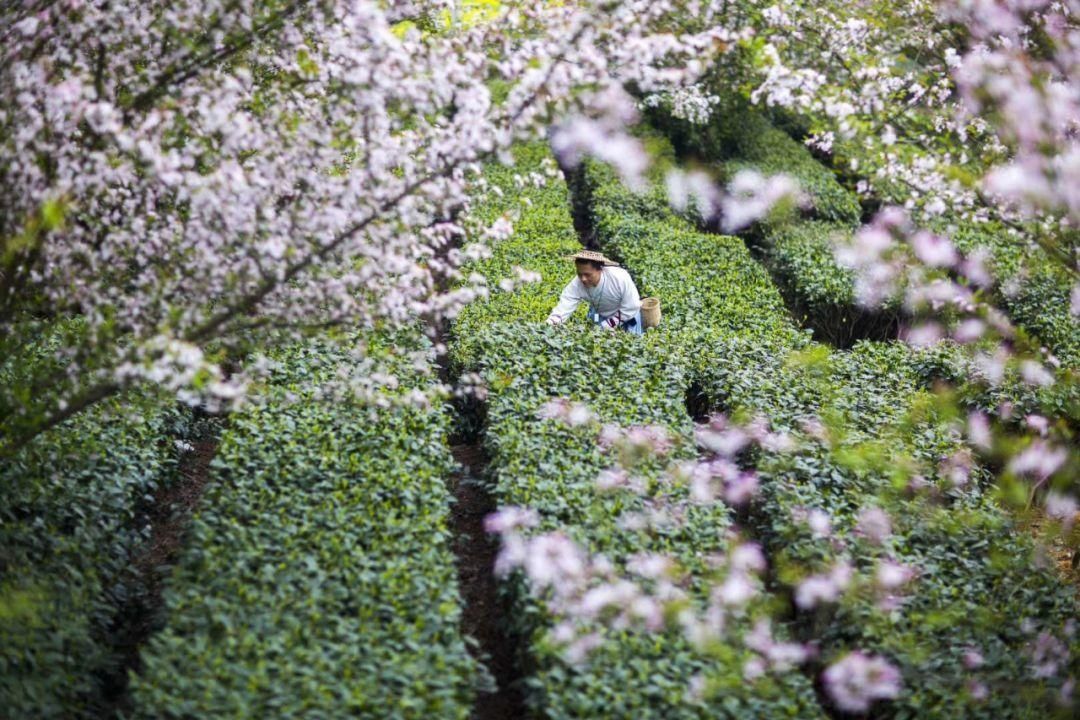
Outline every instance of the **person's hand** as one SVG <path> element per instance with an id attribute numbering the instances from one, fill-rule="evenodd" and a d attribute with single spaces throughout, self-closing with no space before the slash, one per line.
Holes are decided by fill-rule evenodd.
<path id="1" fill-rule="evenodd" d="M 616 329 L 619 325 L 619 321 L 617 316 L 614 315 L 603 321 L 600 323 L 607 329 L 612 330 Z"/>
<path id="2" fill-rule="evenodd" d="M 561 323 L 561 320 L 557 316 L 551 315 L 545 320 L 546 324 L 551 325 L 557 325 Z"/>

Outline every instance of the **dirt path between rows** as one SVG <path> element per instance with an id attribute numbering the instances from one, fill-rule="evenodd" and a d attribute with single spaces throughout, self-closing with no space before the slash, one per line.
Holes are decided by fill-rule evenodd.
<path id="1" fill-rule="evenodd" d="M 493 567 L 499 547 L 496 539 L 488 535 L 483 528 L 483 519 L 495 509 L 495 503 L 482 481 L 483 471 L 488 461 L 479 444 L 457 444 L 450 447 L 454 457 L 463 469 L 451 478 L 451 490 L 455 498 L 451 511 L 451 523 L 454 534 L 453 550 L 457 558 L 459 581 L 463 604 L 462 631 L 479 643 L 478 660 L 486 665 L 498 685 L 495 692 L 478 694 L 471 720 L 521 720 L 526 714 L 515 641 L 509 637 L 505 620 L 509 612 L 505 599 L 500 598 Z"/>
<path id="2" fill-rule="evenodd" d="M 121 608 L 115 620 L 111 635 L 120 662 L 114 672 L 103 680 L 108 708 L 100 717 L 121 717 L 131 701 L 128 695 L 129 674 L 140 670 L 140 650 L 158 628 L 163 601 L 162 595 L 169 568 L 175 563 L 183 547 L 184 533 L 210 479 L 210 464 L 220 444 L 216 438 L 193 441 L 192 446 L 180 459 L 174 482 L 157 489 L 145 520 L 150 526 L 150 537 L 132 560 L 133 572 L 142 591 Z"/>

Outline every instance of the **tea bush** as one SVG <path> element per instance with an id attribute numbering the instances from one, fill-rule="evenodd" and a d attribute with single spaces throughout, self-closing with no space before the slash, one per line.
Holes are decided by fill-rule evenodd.
<path id="1" fill-rule="evenodd" d="M 838 264 L 833 253 L 836 243 L 850 242 L 853 230 L 849 225 L 813 220 L 798 222 L 762 223 L 756 232 L 761 253 L 773 276 L 781 288 L 796 319 L 813 330 L 816 339 L 841 348 L 848 348 L 861 339 L 888 339 L 896 336 L 902 316 L 899 300 L 892 298 L 873 310 L 861 307 L 856 296 L 853 271 Z"/>
<path id="2" fill-rule="evenodd" d="M 793 222 L 769 231 L 766 251 L 772 264 L 772 269 L 789 285 L 798 285 L 800 299 L 806 306 L 819 312 L 829 306 L 847 307 L 856 304 L 853 272 L 836 264 L 833 254 L 833 238 L 851 235 L 850 227 L 838 224 L 812 220 L 803 222 Z"/>
<path id="3" fill-rule="evenodd" d="M 482 262 L 483 274 L 489 281 L 490 297 L 472 302 L 453 323 L 454 342 L 449 350 L 458 369 L 475 365 L 478 358 L 473 346 L 482 328 L 500 320 L 542 322 L 554 306 L 564 285 L 574 277 L 574 266 L 564 258 L 581 249 L 568 209 L 570 202 L 565 183 L 558 176 L 549 152 L 544 145 L 536 143 L 518 146 L 515 166 L 489 165 L 484 168 L 485 179 L 493 189 L 486 201 L 477 202 L 470 212 L 471 220 L 479 226 L 489 226 L 505 216 L 513 221 L 513 236 L 500 241 L 493 249 L 493 255 Z M 514 277 L 515 265 L 540 274 L 541 281 L 524 285 L 511 292 L 505 292 L 496 287 L 500 280 Z M 580 307 L 569 322 L 576 324 L 584 319 L 584 311 Z M 526 181 L 531 176 L 544 179 L 547 184 L 539 185 Z M 513 202 L 510 198 L 520 198 L 520 202 Z"/>
<path id="4" fill-rule="evenodd" d="M 172 441 L 181 436 L 182 412 L 160 408 L 159 399 L 129 394 L 101 404 L 40 436 L 0 466 L 0 714 L 14 718 L 72 718 L 100 716 L 104 678 L 117 670 L 122 660 L 108 633 L 120 609 L 146 592 L 143 580 L 133 571 L 130 561 L 150 534 L 143 512 L 155 491 L 172 480 L 177 452 Z M 16 376 L 4 373 L 0 382 L 19 382 Z"/>
<path id="5" fill-rule="evenodd" d="M 845 347 L 861 337 L 883 338 L 893 333 L 900 319 L 900 309 L 894 300 L 873 312 L 863 311 L 855 302 L 852 272 L 838 265 L 831 251 L 830 236 L 849 235 L 861 218 L 857 199 L 837 181 L 831 170 L 814 159 L 807 148 L 770 123 L 766 116 L 736 100 L 727 100 L 710 126 L 699 127 L 653 112 L 682 153 L 721 163 L 723 177 L 730 178 L 740 169 L 753 168 L 764 174 L 785 173 L 795 178 L 813 202 L 813 216 L 822 222 L 762 222 L 750 236 L 759 245 L 771 272 L 777 278 L 796 313 L 803 316 L 821 340 Z M 1071 278 L 1035 245 L 1025 248 L 1000 225 L 992 223 L 943 223 L 939 230 L 952 237 L 960 249 L 967 252 L 979 247 L 991 250 L 993 271 L 1000 285 L 995 301 L 1019 327 L 1041 339 L 1068 368 L 1080 365 L 1080 322 L 1068 312 Z"/>
<path id="6" fill-rule="evenodd" d="M 832 171 L 817 161 L 807 148 L 773 125 L 765 115 L 737 99 L 727 98 L 714 113 L 714 120 L 706 125 L 694 125 L 659 111 L 652 112 L 650 118 L 659 129 L 670 138 L 680 156 L 696 158 L 709 163 L 722 163 L 723 175 L 729 178 L 742 169 L 754 169 L 766 175 L 785 173 L 795 178 L 811 199 L 813 217 L 850 226 L 860 223 L 861 208 L 856 196 L 840 185 Z"/>
<path id="7" fill-rule="evenodd" d="M 1037 245 L 1024 246 L 1019 239 L 1010 235 L 1008 230 L 995 223 L 962 223 L 953 228 L 942 228 L 950 234 L 959 249 L 967 253 L 979 250 L 987 251 L 990 256 L 990 267 L 997 283 L 997 302 L 1018 326 L 1040 339 L 1056 354 L 1065 367 L 1080 368 L 1080 321 L 1069 312 L 1071 280 L 1065 270 L 1051 261 Z"/>
<path id="8" fill-rule="evenodd" d="M 376 410 L 319 392 L 318 387 L 355 362 L 347 352 L 313 341 L 277 355 L 278 366 L 259 403 L 233 415 L 213 464 L 214 477 L 190 531 L 191 537 L 166 594 L 165 627 L 142 652 L 143 670 L 133 681 L 134 717 L 273 717 L 468 718 L 476 688 L 491 682 L 470 655 L 459 629 L 461 606 L 447 520 L 450 499 L 445 482 L 454 465 L 446 445 L 448 419 L 442 410 L 399 405 Z M 423 381 L 409 374 L 403 357 L 400 392 Z"/>
<path id="9" fill-rule="evenodd" d="M 745 234 L 749 242 L 759 251 L 797 318 L 813 330 L 817 339 L 845 348 L 861 338 L 883 339 L 895 335 L 901 312 L 895 300 L 872 312 L 860 307 L 855 296 L 853 273 L 836 262 L 832 249 L 835 241 L 848 239 L 860 221 L 861 210 L 856 196 L 839 184 L 832 172 L 812 156 L 807 148 L 770 123 L 764 115 L 735 101 L 728 101 L 710 127 L 696 130 L 666 117 L 660 119 L 671 130 L 677 142 L 687 143 L 685 152 L 720 161 L 721 177 L 731 179 L 739 170 L 752 169 L 766 175 L 784 173 L 796 179 L 813 202 L 812 219 L 801 223 L 782 218 L 765 219 Z"/>
<path id="10" fill-rule="evenodd" d="M 796 454 L 760 452 L 752 460 L 763 477 L 763 491 L 755 506 L 753 525 L 768 549 L 781 586 L 793 587 L 803 578 L 845 557 L 867 576 L 884 557 L 903 563 L 919 572 L 908 599 L 896 608 L 886 610 L 866 584 L 858 585 L 837 606 L 795 614 L 801 637 L 822 640 L 822 660 L 828 662 L 852 648 L 881 653 L 898 664 L 907 680 L 901 697 L 875 710 L 875 717 L 1036 717 L 1052 713 L 1057 681 L 1031 677 L 1031 648 L 1042 631 L 1066 639 L 1077 608 L 1074 592 L 1050 570 L 1034 564 L 1036 544 L 997 507 L 988 488 L 989 472 L 976 466 L 957 479 L 945 461 L 963 451 L 956 420 L 925 388 L 933 376 L 962 367 L 948 348 L 920 352 L 898 343 L 861 342 L 848 353 L 805 341 L 776 301 L 776 291 L 762 293 L 760 276 L 752 272 L 732 274 L 713 286 L 714 275 L 672 261 L 664 229 L 678 226 L 679 219 L 658 217 L 656 207 L 635 216 L 639 204 L 605 167 L 591 166 L 585 173 L 599 243 L 624 257 L 643 282 L 642 293 L 653 293 L 677 307 L 688 292 L 699 293 L 711 312 L 664 314 L 669 338 L 699 343 L 681 350 L 690 358 L 690 375 L 713 409 L 766 416 L 773 426 L 793 431 L 807 441 Z M 871 505 L 886 509 L 893 520 L 890 538 L 883 548 L 868 542 L 854 529 L 860 512 Z M 833 528 L 828 538 L 813 535 L 804 516 L 812 508 L 829 512 Z M 761 297 L 740 309 L 755 318 L 746 328 L 725 314 L 729 297 Z M 977 650 L 985 660 L 976 671 L 960 662 L 965 648 Z M 925 488 L 911 488 L 907 480 L 913 467 L 926 468 Z M 805 434 L 805 423 L 820 421 L 821 441 Z M 974 682 L 993 688 L 985 701 L 973 695 Z M 631 235 L 626 228 L 649 227 L 654 234 Z M 726 247 L 727 238 L 715 237 L 714 246 Z M 712 324 L 717 315 L 714 331 L 695 327 Z M 699 254 L 702 267 L 713 257 Z M 683 271 L 667 275 L 669 264 Z"/>
<path id="11" fill-rule="evenodd" d="M 494 245 L 492 260 L 474 265 L 493 282 L 514 263 L 544 274 L 542 309 L 497 296 L 491 302 L 466 308 L 454 329 L 455 337 L 469 349 L 466 361 L 488 379 L 489 390 L 485 444 L 491 457 L 490 476 L 498 504 L 528 506 L 540 512 L 542 529 L 562 528 L 590 552 L 602 553 L 618 565 L 637 552 L 671 552 L 691 573 L 704 571 L 704 557 L 726 547 L 725 530 L 732 527 L 729 510 L 721 505 L 692 508 L 683 524 L 647 532 L 629 529 L 619 519 L 644 510 L 667 490 L 654 485 L 651 498 L 597 492 L 597 474 L 613 462 L 596 447 L 597 422 L 666 426 L 676 441 L 675 458 L 693 457 L 690 423 L 683 400 L 686 384 L 685 359 L 675 352 L 665 333 L 650 332 L 644 338 L 574 326 L 548 327 L 541 323 L 573 269 L 562 256 L 572 251 L 567 234 L 573 226 L 565 185 L 553 181 L 521 214 L 517 236 Z M 747 688 L 740 678 L 748 651 L 731 647 L 724 661 L 691 646 L 678 632 L 657 637 L 641 632 L 604 631 L 606 643 L 582 667 L 569 664 L 546 637 L 546 612 L 518 578 L 511 586 L 515 599 L 517 631 L 529 640 L 530 702 L 539 717 L 556 718 L 603 716 L 616 718 L 813 717 L 821 714 L 809 682 L 793 673 L 757 688 Z M 576 428 L 538 415 L 547 401 L 564 396 L 586 404 L 598 420 Z M 697 701 L 686 693 L 689 677 L 706 671 L 720 675 L 733 690 L 722 699 Z M 473 210 L 488 219 L 505 211 L 496 199 Z M 537 161 L 542 154 L 529 147 L 518 154 L 519 165 Z M 487 176 L 506 182 L 509 176 L 503 168 L 490 168 Z M 691 313 L 690 303 L 671 312 Z M 738 266 L 717 272 L 739 272 Z"/>
<path id="12" fill-rule="evenodd" d="M 701 232 L 671 212 L 662 193 L 656 187 L 641 195 L 623 188 L 609 168 L 589 162 L 574 190 L 588 204 L 590 224 L 607 253 L 624 261 L 643 295 L 656 294 L 661 300 L 664 331 L 692 335 L 673 344 L 687 349 L 709 337 L 742 334 L 762 339 L 782 336 L 794 346 L 807 342 L 804 333 L 794 330 L 787 318 L 784 303 L 768 275 L 738 238 Z"/>

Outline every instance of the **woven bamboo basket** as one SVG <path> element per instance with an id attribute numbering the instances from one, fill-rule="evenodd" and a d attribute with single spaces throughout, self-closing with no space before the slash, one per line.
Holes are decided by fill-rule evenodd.
<path id="1" fill-rule="evenodd" d="M 659 325 L 661 318 L 660 300 L 654 296 L 642 299 L 641 309 L 642 323 L 644 329 L 653 328 Z"/>

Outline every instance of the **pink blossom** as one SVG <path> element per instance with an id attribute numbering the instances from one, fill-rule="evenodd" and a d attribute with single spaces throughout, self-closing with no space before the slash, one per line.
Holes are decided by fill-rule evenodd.
<path id="1" fill-rule="evenodd" d="M 939 471 L 950 483 L 954 487 L 963 487 L 968 484 L 974 463 L 970 449 L 962 448 L 945 458 L 939 465 Z"/>
<path id="2" fill-rule="evenodd" d="M 706 504 L 714 502 L 717 496 L 717 488 L 713 478 L 712 473 L 704 469 L 701 464 L 696 464 L 694 469 L 690 474 L 690 497 L 693 502 L 700 504 Z"/>
<path id="3" fill-rule="evenodd" d="M 86 122 L 97 133 L 106 135 L 119 133 L 123 128 L 121 115 L 115 106 L 108 102 L 102 101 L 88 104 L 85 115 Z"/>
<path id="4" fill-rule="evenodd" d="M 976 356 L 976 366 L 981 374 L 991 386 L 997 386 L 1001 384 L 1004 379 L 1008 356 L 1003 348 L 999 348 L 993 355 L 979 352 Z"/>
<path id="5" fill-rule="evenodd" d="M 763 435 L 759 441 L 762 448 L 770 452 L 781 453 L 790 453 L 797 447 L 797 443 L 791 435 L 785 432 L 771 432 Z"/>
<path id="6" fill-rule="evenodd" d="M 905 490 L 909 493 L 916 494 L 925 490 L 930 487 L 930 483 L 926 480 L 924 476 L 916 474 L 908 480 L 905 486 Z"/>
<path id="7" fill-rule="evenodd" d="M 767 660 L 770 667 L 779 672 L 785 672 L 807 661 L 811 656 L 811 650 L 808 646 L 797 643 L 777 642 L 773 637 L 769 620 L 765 619 L 757 620 L 752 629 L 744 638 L 744 642 L 748 648 L 760 654 Z"/>
<path id="8" fill-rule="evenodd" d="M 627 581 L 618 581 L 611 583 L 606 583 L 590 589 L 583 595 L 578 606 L 578 610 L 583 617 L 590 618 L 596 617 L 607 608 L 612 606 L 619 607 L 628 605 L 639 596 L 639 591 L 636 585 Z"/>
<path id="9" fill-rule="evenodd" d="M 711 602 L 703 615 L 699 615 L 688 609 L 681 611 L 678 616 L 678 621 L 684 635 L 690 643 L 700 648 L 704 647 L 722 637 L 726 626 L 726 612 L 723 606 L 716 602 Z"/>
<path id="10" fill-rule="evenodd" d="M 911 285 L 908 290 L 905 299 L 906 306 L 914 311 L 926 307 L 936 311 L 951 306 L 958 308 L 968 313 L 975 309 L 972 299 L 971 290 L 951 280 L 943 278 L 934 278 L 933 280 L 916 283 Z"/>
<path id="11" fill-rule="evenodd" d="M 643 174 L 648 165 L 648 158 L 639 141 L 625 132 L 625 123 L 635 120 L 636 110 L 633 101 L 618 84 L 610 84 L 603 90 L 592 95 L 590 104 L 603 109 L 596 117 L 574 116 L 558 124 L 551 133 L 551 148 L 562 165 L 572 168 L 576 167 L 586 155 L 591 155 L 603 162 L 610 163 L 628 185 L 639 188 L 644 186 Z"/>
<path id="12" fill-rule="evenodd" d="M 997 415 L 1003 420 L 1009 420 L 1013 418 L 1016 409 L 1015 404 L 1010 401 L 1006 400 L 1000 403 L 997 408 Z"/>
<path id="13" fill-rule="evenodd" d="M 1076 684 L 1076 679 L 1069 677 L 1062 685 L 1057 694 L 1057 701 L 1060 706 L 1064 708 L 1072 708 L 1074 701 L 1074 695 Z"/>
<path id="14" fill-rule="evenodd" d="M 815 417 L 801 418 L 799 422 L 802 431 L 811 437 L 824 442 L 829 442 L 829 430 L 819 418 Z"/>
<path id="15" fill-rule="evenodd" d="M 537 412 L 537 417 L 544 419 L 553 419 L 563 417 L 567 411 L 569 402 L 561 397 L 547 401 Z"/>
<path id="16" fill-rule="evenodd" d="M 766 651 L 766 656 L 771 667 L 778 672 L 786 672 L 806 662 L 811 656 L 811 651 L 807 646 L 797 643 L 773 643 Z"/>
<path id="17" fill-rule="evenodd" d="M 757 619 L 750 631 L 745 635 L 744 640 L 745 645 L 750 649 L 762 654 L 765 654 L 774 642 L 771 626 L 771 622 L 766 618 Z"/>
<path id="18" fill-rule="evenodd" d="M 577 403 L 572 405 L 566 417 L 567 424 L 573 427 L 588 423 L 595 419 L 595 417 L 584 404 Z"/>
<path id="19" fill-rule="evenodd" d="M 960 272 L 969 282 L 978 287 L 987 287 L 991 285 L 993 279 L 986 265 L 989 253 L 983 249 L 977 249 L 965 258 L 960 264 L 959 268 Z"/>
<path id="20" fill-rule="evenodd" d="M 842 562 L 836 565 L 826 574 L 812 575 L 798 584 L 795 595 L 795 602 L 798 607 L 805 610 L 813 608 L 822 603 L 832 603 L 838 600 L 851 581 L 853 570 L 849 564 Z"/>
<path id="21" fill-rule="evenodd" d="M 669 577 L 675 567 L 672 560 L 666 556 L 648 553 L 634 555 L 628 562 L 627 567 L 628 571 L 646 578 L 657 579 Z"/>
<path id="22" fill-rule="evenodd" d="M 814 538 L 825 538 L 830 536 L 832 532 L 831 518 L 828 513 L 818 508 L 807 509 L 801 507 L 793 509 L 791 513 L 793 522 L 805 522 L 810 530 Z"/>
<path id="23" fill-rule="evenodd" d="M 1055 473 L 1067 461 L 1068 453 L 1064 448 L 1055 446 L 1044 440 L 1036 440 L 1009 461 L 1006 469 L 1017 475 L 1034 477 L 1040 480 L 1045 480 Z"/>
<path id="24" fill-rule="evenodd" d="M 14 25 L 14 30 L 27 37 L 31 37 L 37 32 L 39 24 L 38 18 L 33 15 L 30 15 Z"/>
<path id="25" fill-rule="evenodd" d="M 1060 669 L 1069 662 L 1069 651 L 1067 645 L 1056 637 L 1046 632 L 1040 632 L 1035 641 L 1029 644 L 1028 649 L 1032 663 L 1031 667 L 1033 678 L 1049 678 L 1057 675 Z"/>
<path id="26" fill-rule="evenodd" d="M 630 480 L 629 475 L 625 470 L 619 469 L 605 469 L 599 473 L 596 480 L 596 484 L 598 489 L 606 491 L 630 486 Z"/>
<path id="27" fill-rule="evenodd" d="M 840 710 L 851 713 L 866 713 L 875 701 L 893 699 L 899 696 L 901 689 L 901 677 L 898 669 L 882 657 L 865 655 L 857 650 L 848 654 L 828 667 L 822 675 L 828 695 Z"/>
<path id="28" fill-rule="evenodd" d="M 971 698 L 977 702 L 982 702 L 989 698 L 989 691 L 985 683 L 973 679 L 969 679 L 964 686 Z"/>
<path id="29" fill-rule="evenodd" d="M 517 529 L 535 526 L 539 520 L 538 514 L 533 509 L 514 506 L 506 506 L 487 516 L 484 520 L 485 531 L 494 534 L 504 534 Z"/>
<path id="30" fill-rule="evenodd" d="M 1036 386 L 1047 386 L 1053 384 L 1054 380 L 1053 375 L 1041 364 L 1032 360 L 1025 360 L 1021 362 L 1020 368 L 1021 376 L 1025 383 Z"/>
<path id="31" fill-rule="evenodd" d="M 982 666 L 985 662 L 984 656 L 978 651 L 973 649 L 969 649 L 964 652 L 962 659 L 963 664 L 966 669 L 973 670 Z"/>
<path id="32" fill-rule="evenodd" d="M 1049 430 L 1049 422 L 1047 418 L 1043 416 L 1035 414 L 1030 414 L 1025 417 L 1024 421 L 1027 426 L 1044 437 L 1046 436 Z"/>
<path id="33" fill-rule="evenodd" d="M 539 535 L 530 539 L 523 565 L 524 570 L 531 581 L 542 587 L 554 586 L 582 576 L 586 569 L 585 559 L 581 551 L 569 538 L 559 533 Z"/>
<path id="34" fill-rule="evenodd" d="M 678 169 L 674 169 L 668 172 L 665 179 L 669 202 L 677 212 L 686 212 L 692 200 L 695 209 L 702 218 L 709 219 L 714 218 L 719 211 L 722 199 L 722 194 L 710 176 L 700 171 L 685 172 Z"/>
<path id="35" fill-rule="evenodd" d="M 526 540 L 521 536 L 515 533 L 511 533 L 502 537 L 500 550 L 497 556 L 494 569 L 497 576 L 504 577 L 524 564 L 529 550 Z"/>
<path id="36" fill-rule="evenodd" d="M 828 575 L 815 575 L 803 580 L 798 586 L 795 598 L 796 604 L 803 609 L 811 609 L 824 602 L 834 602 L 840 595 L 840 590 Z"/>
<path id="37" fill-rule="evenodd" d="M 750 443 L 750 438 L 745 431 L 737 427 L 717 427 L 718 423 L 715 421 L 709 425 L 701 426 L 695 429 L 695 439 L 700 447 L 724 457 L 733 457 Z"/>
<path id="38" fill-rule="evenodd" d="M 1073 495 L 1059 492 L 1051 489 L 1047 494 L 1045 500 L 1045 511 L 1048 516 L 1062 522 L 1067 533 L 1075 522 L 1080 511 L 1080 505 Z"/>
<path id="39" fill-rule="evenodd" d="M 766 666 L 764 660 L 758 657 L 753 657 L 746 660 L 743 665 L 743 678 L 748 682 L 752 682 L 763 676 L 766 672 Z"/>
<path id="40" fill-rule="evenodd" d="M 797 182 L 791 177 L 784 175 L 776 175 L 767 178 L 754 170 L 739 170 L 728 186 L 728 194 L 721 203 L 722 215 L 722 225 L 725 232 L 735 232 L 766 216 L 778 204 L 785 201 L 800 205 L 806 202 Z"/>
<path id="41" fill-rule="evenodd" d="M 622 436 L 622 430 L 617 425 L 606 423 L 601 428 L 597 441 L 598 446 L 603 450 L 608 450 L 615 445 Z"/>
<path id="42" fill-rule="evenodd" d="M 764 572 L 767 566 L 766 560 L 760 546 L 755 543 L 741 543 L 731 550 L 729 557 L 732 569 L 744 572 Z"/>
<path id="43" fill-rule="evenodd" d="M 757 589 L 746 574 L 733 570 L 714 592 L 714 598 L 723 605 L 731 607 L 738 607 L 744 605 L 757 594 Z"/>
<path id="44" fill-rule="evenodd" d="M 488 227 L 484 229 L 483 234 L 485 238 L 497 242 L 508 238 L 514 233 L 513 225 L 509 218 L 501 216 Z"/>
<path id="45" fill-rule="evenodd" d="M 957 342 L 966 344 L 974 342 L 983 336 L 986 331 L 986 324 L 981 320 L 974 318 L 970 318 L 961 322 L 952 332 L 952 336 Z"/>
<path id="46" fill-rule="evenodd" d="M 675 88 L 662 94 L 654 94 L 647 97 L 644 104 L 650 107 L 656 107 L 662 105 L 669 105 L 673 117 L 686 120 L 692 124 L 703 124 L 708 121 L 713 109 L 719 103 L 720 98 L 708 92 L 702 85 L 694 84 L 688 86 Z"/>
<path id="47" fill-rule="evenodd" d="M 883 590 L 890 591 L 895 590 L 907 584 L 914 576 L 914 570 L 909 566 L 899 563 L 887 560 L 879 563 L 875 575 L 875 583 L 877 587 Z"/>
<path id="48" fill-rule="evenodd" d="M 543 419 L 557 419 L 571 427 L 575 427 L 587 424 L 595 420 L 595 416 L 586 405 L 563 398 L 555 398 L 545 403 L 537 412 L 537 416 Z"/>
<path id="49" fill-rule="evenodd" d="M 598 439 L 598 444 L 605 452 L 616 447 L 623 451 L 638 452 L 643 452 L 649 455 L 662 456 L 666 455 L 674 445 L 674 441 L 670 434 L 664 427 L 657 425 L 637 425 L 626 428 L 621 428 L 617 425 L 605 424 L 601 429 Z"/>
<path id="50" fill-rule="evenodd" d="M 879 216 L 874 224 L 863 227 L 855 236 L 855 244 L 852 248 L 854 255 L 848 256 L 852 261 L 851 266 L 855 267 L 878 259 L 887 251 L 895 246 L 894 238 L 888 227 L 894 222 L 892 217 L 887 216 L 883 217 Z"/>
<path id="51" fill-rule="evenodd" d="M 736 507 L 744 505 L 759 492 L 759 482 L 757 474 L 751 471 L 739 473 L 739 474 L 725 485 L 724 498 L 729 505 Z"/>
<path id="52" fill-rule="evenodd" d="M 988 417 L 985 413 L 978 411 L 974 411 L 968 414 L 967 431 L 967 435 L 970 443 L 975 447 L 982 450 L 989 450 L 992 445 L 992 436 Z"/>
<path id="53" fill-rule="evenodd" d="M 891 519 L 881 508 L 871 506 L 861 509 L 855 529 L 856 534 L 876 544 L 882 544 L 889 538 L 892 532 Z"/>
<path id="54" fill-rule="evenodd" d="M 603 638 L 597 633 L 591 633 L 575 639 L 564 647 L 562 654 L 565 660 L 572 665 L 581 665 L 587 660 L 590 653 L 603 644 Z"/>
<path id="55" fill-rule="evenodd" d="M 542 280 L 542 276 L 537 272 L 526 269 L 520 266 L 514 266 L 513 270 L 519 282 L 523 284 L 530 284 L 539 282 Z"/>
<path id="56" fill-rule="evenodd" d="M 917 257 L 925 264 L 932 267 L 951 267 L 957 263 L 958 256 L 951 242 L 947 239 L 928 232 L 917 232 L 911 239 L 911 243 Z"/>
<path id="57" fill-rule="evenodd" d="M 629 616 L 642 622 L 646 630 L 657 633 L 665 627 L 665 608 L 663 603 L 653 597 L 639 595 L 630 602 L 627 612 Z"/>
<path id="58" fill-rule="evenodd" d="M 1017 207 L 1026 214 L 1033 214 L 1036 207 L 1042 205 L 1048 201 L 1053 202 L 1055 192 L 1052 185 L 1037 162 L 1027 162 L 1021 161 L 993 169 L 985 178 L 985 186 L 988 192 L 1001 198 L 1004 202 Z"/>
<path id="59" fill-rule="evenodd" d="M 573 621 L 568 620 L 564 620 L 555 624 L 549 632 L 548 637 L 556 644 L 564 645 L 570 642 L 578 636 L 578 631 Z"/>
<path id="60" fill-rule="evenodd" d="M 807 512 L 807 524 L 815 538 L 826 538 L 830 536 L 832 532 L 831 521 L 829 514 L 822 510 L 817 508 L 813 508 Z"/>

